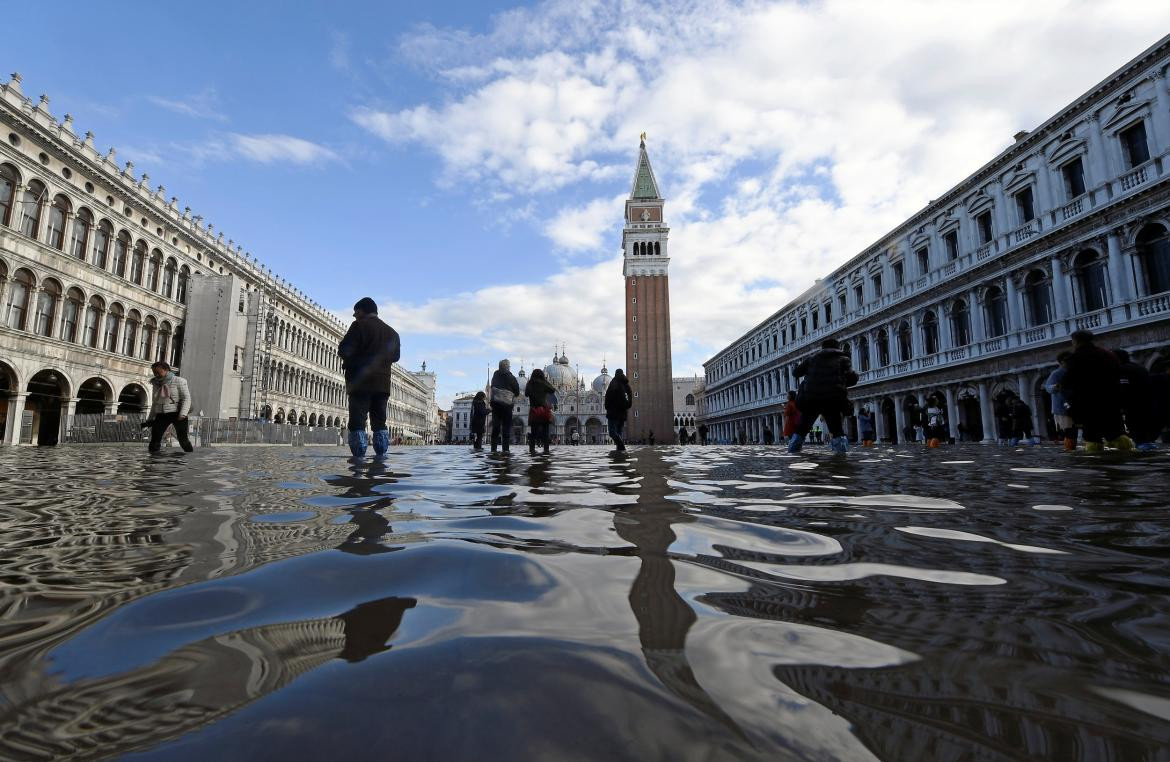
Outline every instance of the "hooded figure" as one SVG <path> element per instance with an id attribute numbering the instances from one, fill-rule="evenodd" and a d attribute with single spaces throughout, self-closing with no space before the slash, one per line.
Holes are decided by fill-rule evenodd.
<path id="1" fill-rule="evenodd" d="M 479 391 L 475 396 L 472 403 L 472 408 L 470 426 L 474 441 L 473 446 L 475 450 L 482 450 L 482 439 L 485 432 L 486 419 L 489 411 L 484 391 Z"/>
<path id="2" fill-rule="evenodd" d="M 490 402 L 492 414 L 491 443 L 491 451 L 496 452 L 502 438 L 503 452 L 508 453 L 510 449 L 512 419 L 514 399 L 520 393 L 518 381 L 510 370 L 510 361 L 505 359 L 500 361 L 498 369 L 493 375 L 490 385 Z"/>
<path id="3" fill-rule="evenodd" d="M 529 424 L 532 436 L 529 441 L 529 452 L 534 455 L 538 444 L 542 445 L 545 454 L 549 454 L 549 434 L 550 426 L 553 420 L 553 408 L 555 404 L 555 388 L 547 380 L 543 370 L 536 368 L 533 372 L 525 388 L 525 394 L 530 402 Z"/>
<path id="4" fill-rule="evenodd" d="M 857 384 L 858 375 L 853 371 L 849 357 L 840 350 L 836 339 L 830 338 L 822 341 L 822 350 L 800 362 L 794 370 L 794 375 L 802 380 L 797 401 L 801 416 L 801 422 L 789 442 L 788 451 L 792 453 L 800 452 L 805 438 L 819 416 L 824 419 L 832 438 L 830 443 L 834 452 L 846 452 L 848 447 L 843 427 L 842 416 L 849 406 L 847 388 Z"/>
<path id="5" fill-rule="evenodd" d="M 628 417 L 628 412 L 632 405 L 633 397 L 629 382 L 622 369 L 618 368 L 606 391 L 604 403 L 607 417 L 609 435 L 613 440 L 618 451 L 624 451 L 624 426 Z"/>
<path id="6" fill-rule="evenodd" d="M 392 365 L 400 359 L 400 340 L 397 332 L 378 318 L 376 302 L 365 296 L 354 305 L 354 321 L 339 344 L 338 353 L 342 361 L 349 403 L 348 442 L 354 458 L 364 458 L 367 448 L 366 421 L 368 416 L 373 436 L 375 455 L 380 458 L 385 456 L 390 444 L 387 423 L 387 405 L 391 391 Z"/>

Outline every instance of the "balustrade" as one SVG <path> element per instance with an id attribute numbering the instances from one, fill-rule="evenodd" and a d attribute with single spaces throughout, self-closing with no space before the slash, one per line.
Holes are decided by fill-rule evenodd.
<path id="1" fill-rule="evenodd" d="M 1042 327 L 1030 329 L 1024 332 L 1024 343 L 1031 343 L 1048 338 L 1048 326 L 1042 326 Z"/>
<path id="2" fill-rule="evenodd" d="M 1152 166 L 1147 163 L 1122 176 L 1119 181 L 1122 190 L 1127 191 L 1145 183 L 1148 179 L 1150 173 L 1146 170 Z"/>
<path id="3" fill-rule="evenodd" d="M 1139 316 L 1145 316 L 1167 312 L 1170 312 L 1170 294 L 1162 294 L 1138 302 L 1137 309 Z"/>
<path id="4" fill-rule="evenodd" d="M 982 261 L 991 257 L 994 253 L 992 241 L 980 246 L 976 251 L 976 261 Z"/>
<path id="5" fill-rule="evenodd" d="M 947 360 L 952 361 L 961 360 L 966 358 L 967 353 L 965 348 L 960 348 L 958 349 L 950 350 L 947 354 Z"/>
<path id="6" fill-rule="evenodd" d="M 1076 330 L 1085 330 L 1099 328 L 1102 324 L 1103 320 L 1106 315 L 1105 309 L 1100 311 L 1077 317 L 1075 321 Z"/>
<path id="7" fill-rule="evenodd" d="M 1004 341 L 1000 338 L 990 340 L 983 342 L 983 352 L 993 352 L 1000 351 L 1003 347 Z"/>
<path id="8" fill-rule="evenodd" d="M 1083 201 L 1084 197 L 1082 196 L 1065 205 L 1061 210 L 1062 221 L 1066 221 L 1082 213 L 1084 206 Z"/>
<path id="9" fill-rule="evenodd" d="M 1031 220 L 1018 228 L 1012 232 L 1011 236 L 1013 244 L 1019 244 L 1038 234 L 1038 225 L 1036 220 Z"/>

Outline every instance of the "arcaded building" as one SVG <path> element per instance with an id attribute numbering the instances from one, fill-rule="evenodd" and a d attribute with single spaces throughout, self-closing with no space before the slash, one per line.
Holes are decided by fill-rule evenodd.
<path id="1" fill-rule="evenodd" d="M 1042 385 L 1074 330 L 1091 329 L 1105 347 L 1129 349 L 1136 360 L 1150 365 L 1170 343 L 1170 94 L 1167 87 L 1170 41 L 1167 36 L 1030 132 L 1021 132 L 1002 153 L 705 362 L 700 417 L 719 440 L 733 441 L 742 430 L 749 441 L 759 442 L 764 426 L 779 432 L 786 393 L 797 388 L 792 369 L 829 337 L 840 339 L 861 379 L 851 393 L 855 414 L 864 406 L 876 412 L 878 438 L 898 442 L 930 397 L 943 401 L 951 437 L 987 441 L 1007 434 L 996 430 L 995 402 L 1008 393 L 1019 395 L 1033 409 L 1037 433 L 1047 434 L 1050 402 Z"/>
<path id="2" fill-rule="evenodd" d="M 154 360 L 168 361 L 190 380 L 194 413 L 213 418 L 260 419 L 305 426 L 344 427 L 346 402 L 337 346 L 348 325 L 289 284 L 158 186 L 152 189 L 148 175 L 135 176 L 132 162 L 115 164 L 116 151 L 98 152 L 92 133 L 76 134 L 70 114 L 59 120 L 51 114 L 47 96 L 34 102 L 23 95 L 19 74 L 0 87 L 0 444 L 54 444 L 67 434 L 75 416 L 139 413 L 148 405 L 147 383 Z M 427 432 L 433 421 L 434 384 L 396 367 L 390 424 L 397 437 L 409 431 Z"/>
<path id="3" fill-rule="evenodd" d="M 636 169 L 629 197 L 626 202 L 622 244 L 624 254 L 626 355 L 626 371 L 635 397 L 626 426 L 627 441 L 646 441 L 652 434 L 659 442 L 670 441 L 674 427 L 670 330 L 668 228 L 663 220 L 664 203 L 648 158 L 643 134 Z"/>

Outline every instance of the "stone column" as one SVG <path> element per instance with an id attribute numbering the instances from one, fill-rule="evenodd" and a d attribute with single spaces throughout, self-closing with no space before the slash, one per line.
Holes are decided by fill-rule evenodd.
<path id="1" fill-rule="evenodd" d="M 983 306 L 978 298 L 978 294 L 976 289 L 972 289 L 967 293 L 969 325 L 971 344 L 974 345 L 984 340 L 986 333 L 984 322 Z"/>
<path id="2" fill-rule="evenodd" d="M 992 182 L 993 214 L 994 227 L 990 241 L 994 244 L 995 239 L 1000 236 L 1006 236 L 1014 227 L 1008 207 L 1009 201 L 1004 191 L 1002 183 L 997 180 Z M 976 230 L 974 243 L 978 244 L 978 230 Z"/>
<path id="3" fill-rule="evenodd" d="M 879 360 L 879 353 L 877 345 L 877 333 L 873 331 L 868 334 L 869 342 L 868 341 L 869 347 L 870 360 L 869 367 L 873 369 L 880 367 Z"/>
<path id="4" fill-rule="evenodd" d="M 978 389 L 981 419 L 984 437 L 983 442 L 988 443 L 995 442 L 997 433 L 990 390 L 988 382 L 981 380 L 978 384 Z"/>
<path id="5" fill-rule="evenodd" d="M 959 438 L 958 428 L 959 418 L 955 388 L 948 386 L 944 388 L 947 417 L 948 430 L 949 436 L 953 441 L 958 442 Z"/>
<path id="6" fill-rule="evenodd" d="M 62 403 L 61 416 L 58 440 L 60 444 L 66 442 L 66 436 L 76 414 L 77 405 L 80 399 L 73 397 Z"/>
<path id="7" fill-rule="evenodd" d="M 1151 154 L 1157 156 L 1170 151 L 1170 96 L 1167 91 L 1167 80 L 1160 66 L 1149 73 L 1149 78 L 1153 84 L 1155 92 L 1155 106 L 1152 110 L 1152 138 L 1154 145 Z"/>
<path id="8" fill-rule="evenodd" d="M 871 407 L 874 415 L 875 431 L 876 436 L 879 442 L 887 437 L 885 418 L 881 406 L 881 398 L 875 398 Z"/>
<path id="9" fill-rule="evenodd" d="M 1052 288 L 1055 314 L 1054 318 L 1055 322 L 1066 320 L 1072 315 L 1071 308 L 1072 302 L 1069 278 L 1065 272 L 1062 259 L 1058 255 L 1050 259 L 1052 270 Z"/>
<path id="10" fill-rule="evenodd" d="M 914 358 L 920 358 L 925 355 L 925 344 L 922 334 L 922 320 L 916 313 L 912 313 L 909 318 L 911 330 L 911 339 L 912 353 Z"/>
<path id="11" fill-rule="evenodd" d="M 1088 155 L 1086 184 L 1088 189 L 1092 190 L 1106 183 L 1111 176 L 1108 167 L 1109 163 L 1100 126 L 1100 122 L 1096 114 L 1089 114 L 1085 119 L 1088 135 L 1089 148 Z"/>
<path id="12" fill-rule="evenodd" d="M 118 403 L 116 399 L 105 403 L 105 415 L 113 416 L 117 414 Z M 149 413 L 149 407 L 144 412 Z M 149 405 L 149 399 L 147 404 Z"/>
<path id="13" fill-rule="evenodd" d="M 904 407 L 905 395 L 894 395 L 895 412 L 896 438 L 899 443 L 905 442 L 905 433 L 906 424 Z"/>
<path id="14" fill-rule="evenodd" d="M 7 416 L 4 426 L 3 446 L 14 446 L 18 443 L 27 397 L 27 393 L 18 393 L 9 398 Z"/>
<path id="15" fill-rule="evenodd" d="M 1013 275 L 1010 272 L 1005 279 L 1005 297 L 1007 312 L 1008 329 L 1006 339 L 1011 336 L 1014 332 L 1021 330 L 1024 326 L 1021 313 L 1021 306 L 1018 292 Z"/>
<path id="16" fill-rule="evenodd" d="M 1108 267 L 1113 297 L 1112 305 L 1117 306 L 1123 305 L 1136 298 L 1138 293 L 1130 269 L 1122 252 L 1120 237 L 1116 232 L 1110 232 L 1106 238 L 1108 257 Z"/>

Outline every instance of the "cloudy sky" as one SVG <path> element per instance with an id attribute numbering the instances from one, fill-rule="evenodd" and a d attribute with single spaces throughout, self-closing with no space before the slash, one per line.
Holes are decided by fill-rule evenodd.
<path id="1" fill-rule="evenodd" d="M 500 357 L 544 365 L 560 343 L 589 379 L 606 356 L 611 370 L 622 363 L 621 205 L 632 180 L 639 133 L 645 130 L 671 228 L 671 292 L 675 374 L 699 373 L 705 359 L 1006 147 L 1016 132 L 1037 125 L 1170 30 L 1170 2 L 1147 0 L 721 2 L 714 0 L 661 2 L 568 0 L 494 5 L 489 2 L 390 3 L 373 1 L 310 4 L 209 2 L 187 8 L 163 3 L 20 4 L 5 10 L 6 33 L 0 64 L 23 74 L 26 94 L 48 93 L 53 114 L 73 113 L 78 130 L 94 130 L 100 151 L 111 146 L 179 199 L 321 303 L 346 315 L 356 298 L 371 294 L 403 336 L 405 364 L 426 362 L 440 373 L 441 402 L 477 385 Z"/>

